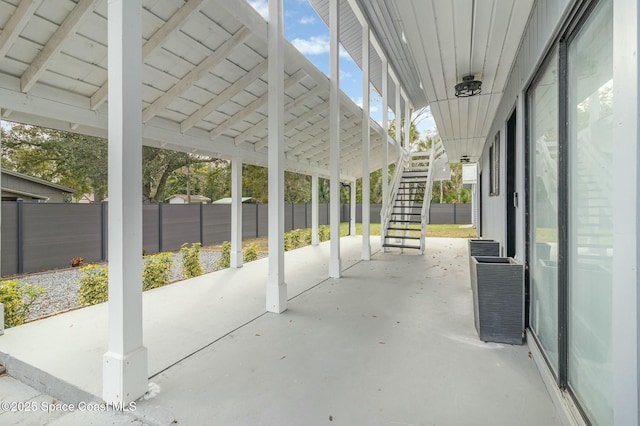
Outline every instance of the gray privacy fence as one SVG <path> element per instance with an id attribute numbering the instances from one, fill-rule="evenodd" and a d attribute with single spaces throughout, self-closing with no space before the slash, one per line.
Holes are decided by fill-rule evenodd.
<path id="1" fill-rule="evenodd" d="M 430 206 L 430 219 L 429 223 L 434 224 L 472 224 L 472 204 L 432 204 Z"/>
<path id="2" fill-rule="evenodd" d="M 2 202 L 1 260 L 3 276 L 68 267 L 72 258 L 83 257 L 86 263 L 107 260 L 108 204 L 36 203 Z M 230 240 L 231 205 L 201 204 L 182 205 L 162 204 L 144 204 L 143 209 L 143 247 L 146 254 L 178 250 L 184 242 L 200 242 L 204 245 L 213 245 Z M 266 236 L 268 231 L 268 204 L 243 204 L 243 238 L 247 239 Z M 461 206 L 432 204 L 431 209 L 431 223 L 470 223 L 470 206 L 465 210 Z M 285 233 L 295 228 L 311 228 L 311 204 L 286 204 L 285 209 Z M 319 225 L 328 224 L 329 204 L 319 204 Z M 371 223 L 379 223 L 381 206 L 373 203 L 370 209 Z M 349 204 L 342 204 L 341 209 L 341 221 L 347 221 L 351 218 Z M 356 221 L 361 222 L 362 210 L 359 204 L 356 209 Z"/>

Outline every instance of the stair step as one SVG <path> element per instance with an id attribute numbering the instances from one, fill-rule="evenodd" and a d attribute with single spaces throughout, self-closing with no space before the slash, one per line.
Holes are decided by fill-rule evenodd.
<path id="1" fill-rule="evenodd" d="M 419 216 L 422 214 L 420 213 L 411 213 L 395 212 L 390 213 L 393 215 L 408 215 Z"/>
<path id="2" fill-rule="evenodd" d="M 421 224 L 421 221 L 409 220 L 390 220 L 390 222 L 395 223 L 410 223 Z"/>
<path id="3" fill-rule="evenodd" d="M 419 250 L 421 248 L 418 246 L 412 246 L 397 244 L 383 244 L 382 247 L 397 248 L 417 249 Z"/>
<path id="4" fill-rule="evenodd" d="M 385 238 L 393 238 L 411 240 L 418 240 L 422 239 L 420 237 L 404 236 L 386 235 Z"/>
<path id="5" fill-rule="evenodd" d="M 393 227 L 389 227 L 388 226 L 387 231 L 416 231 L 420 232 L 422 230 L 419 228 L 403 228 Z"/>

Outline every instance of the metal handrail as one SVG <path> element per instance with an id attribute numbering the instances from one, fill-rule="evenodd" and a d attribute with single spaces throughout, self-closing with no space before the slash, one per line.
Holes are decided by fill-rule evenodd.
<path id="1" fill-rule="evenodd" d="M 401 147 L 400 155 L 397 162 L 392 181 L 385 199 L 383 199 L 383 208 L 381 211 L 381 222 L 382 230 L 387 229 L 390 221 L 394 198 L 401 180 L 401 177 L 405 167 L 405 165 L 409 157 L 409 154 L 407 150 Z M 384 245 L 384 232 L 381 232 L 381 241 Z"/>
<path id="2" fill-rule="evenodd" d="M 444 149 L 441 142 L 432 145 L 429 157 L 429 166 L 427 180 L 425 184 L 425 188 L 422 208 L 421 213 L 421 223 L 420 246 L 420 253 L 423 254 L 425 249 L 426 231 L 427 224 L 429 221 L 429 212 L 431 201 L 434 176 L 434 166 L 435 160 L 441 156 L 444 152 Z"/>

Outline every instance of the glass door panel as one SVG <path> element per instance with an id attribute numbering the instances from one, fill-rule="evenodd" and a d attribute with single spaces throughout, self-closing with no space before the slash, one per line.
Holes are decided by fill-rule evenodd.
<path id="1" fill-rule="evenodd" d="M 553 369 L 557 372 L 558 368 L 558 160 L 558 134 L 558 52 L 552 55 L 538 80 L 529 93 L 530 129 L 531 187 L 532 207 L 530 224 L 531 245 L 529 265 L 531 289 L 530 325 L 542 346 Z"/>
<path id="2" fill-rule="evenodd" d="M 571 389 L 594 424 L 605 425 L 613 423 L 612 405 L 613 391 L 612 362 L 611 298 L 613 247 L 612 201 L 611 196 L 613 185 L 612 133 L 613 127 L 613 83 L 612 0 L 601 0 L 568 47 L 567 67 L 568 113 L 568 191 L 569 197 L 568 230 L 568 381 Z"/>

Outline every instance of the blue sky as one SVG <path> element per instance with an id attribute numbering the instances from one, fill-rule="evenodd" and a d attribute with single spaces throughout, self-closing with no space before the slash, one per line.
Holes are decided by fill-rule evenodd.
<path id="1" fill-rule="evenodd" d="M 307 0 L 284 0 L 284 10 L 285 20 L 284 27 L 285 37 L 319 69 L 327 75 L 329 74 L 329 31 L 327 27 L 310 5 Z M 362 106 L 362 94 L 361 71 L 356 64 L 344 50 L 340 56 L 340 88 L 358 105 Z M 381 101 L 375 92 L 371 92 L 371 113 L 374 120 L 381 121 Z M 250 4 L 264 17 L 268 20 L 268 0 L 249 0 Z M 433 120 L 430 116 L 419 123 L 418 128 L 422 135 L 428 130 L 435 127 Z M 390 120 L 393 119 L 393 111 L 390 111 Z"/>

